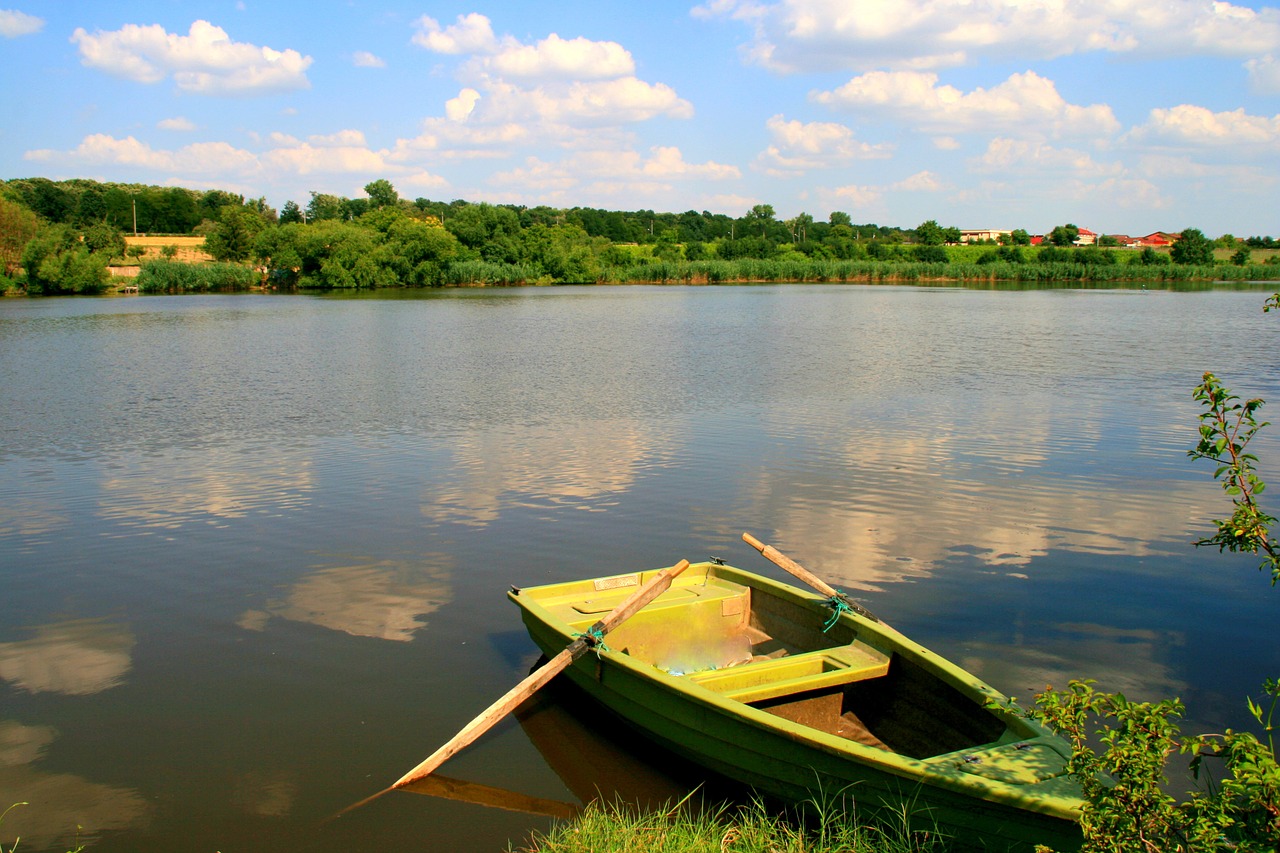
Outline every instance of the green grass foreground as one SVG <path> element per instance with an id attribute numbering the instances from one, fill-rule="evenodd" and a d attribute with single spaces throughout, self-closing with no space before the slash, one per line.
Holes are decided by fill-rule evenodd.
<path id="1" fill-rule="evenodd" d="M 555 826 L 549 833 L 534 833 L 527 846 L 514 849 L 522 853 L 721 853 L 942 853 L 947 847 L 935 834 L 908 831 L 905 819 L 899 824 L 865 824 L 843 813 L 825 812 L 804 825 L 789 817 L 770 814 L 761 802 L 735 809 L 727 806 L 709 810 L 689 809 L 681 803 L 662 811 L 645 811 L 632 804 L 608 805 L 593 801 L 575 820 Z"/>

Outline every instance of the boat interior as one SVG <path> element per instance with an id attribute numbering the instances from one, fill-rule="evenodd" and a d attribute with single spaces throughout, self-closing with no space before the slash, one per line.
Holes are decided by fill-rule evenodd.
<path id="1" fill-rule="evenodd" d="M 731 699 L 796 723 L 869 746 L 920 759 L 976 748 L 1016 742 L 1033 733 L 1017 730 L 1017 721 L 994 713 L 946 681 L 887 634 L 868 630 L 860 633 L 856 623 L 841 619 L 824 631 L 827 611 L 809 599 L 746 583 L 728 570 L 724 577 L 709 569 L 705 577 L 685 578 L 606 637 L 608 646 Z M 640 578 L 636 576 L 590 582 L 600 586 L 574 588 L 541 603 L 580 632 L 622 600 Z"/>

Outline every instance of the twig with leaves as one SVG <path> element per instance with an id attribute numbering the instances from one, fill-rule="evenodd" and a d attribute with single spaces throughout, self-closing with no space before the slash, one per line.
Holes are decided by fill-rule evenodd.
<path id="1" fill-rule="evenodd" d="M 1275 542 L 1269 535 L 1270 527 L 1277 520 L 1260 509 L 1257 498 L 1267 487 L 1253 469 L 1258 458 L 1247 450 L 1249 443 L 1268 422 L 1259 422 L 1254 414 L 1265 403 L 1260 397 L 1243 401 L 1224 386 L 1212 372 L 1206 372 L 1193 394 L 1206 410 L 1200 414 L 1199 443 L 1187 454 L 1195 459 L 1206 459 L 1219 464 L 1213 475 L 1232 499 L 1235 510 L 1229 519 L 1215 521 L 1218 530 L 1213 536 L 1196 541 L 1197 546 L 1216 545 L 1222 551 L 1262 554 L 1264 558 L 1259 569 L 1270 569 L 1272 586 L 1280 580 L 1280 555 Z M 1280 298 L 1279 294 L 1268 301 L 1266 310 L 1271 310 Z"/>

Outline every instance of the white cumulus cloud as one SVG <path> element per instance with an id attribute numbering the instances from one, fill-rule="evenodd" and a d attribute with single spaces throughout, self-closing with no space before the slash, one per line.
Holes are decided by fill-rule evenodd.
<path id="1" fill-rule="evenodd" d="M 814 93 L 814 101 L 839 109 L 880 113 L 932 132 L 945 134 L 971 132 L 1037 133 L 1047 132 L 1055 136 L 1100 136 L 1114 133 L 1120 126 L 1109 106 L 1103 105 L 1080 106 L 1067 103 L 1058 92 L 1054 82 L 1031 71 L 1014 75 L 991 89 L 977 88 L 967 94 L 950 85 L 938 85 L 937 73 L 916 71 L 875 71 L 856 77 L 833 91 Z"/>
<path id="2" fill-rule="evenodd" d="M 444 26 L 427 15 L 417 21 L 413 43 L 434 53 L 461 58 L 455 72 L 465 85 L 457 96 L 444 104 L 444 120 L 466 127 L 449 129 L 435 121 L 427 133 L 435 141 L 446 137 L 517 141 L 518 137 L 562 144 L 577 142 L 586 131 L 615 128 L 661 117 L 686 118 L 693 116 L 693 106 L 666 84 L 648 82 L 635 77 L 636 63 L 630 52 L 618 42 L 564 37 L 554 33 L 527 44 L 509 35 L 496 36 L 491 21 L 482 14 L 459 15 L 454 24 Z M 421 138 L 413 144 L 422 148 L 431 142 Z M 512 127 L 525 128 L 522 134 L 511 133 Z M 502 128 L 501 133 L 484 132 Z"/>
<path id="3" fill-rule="evenodd" d="M 458 16 L 457 23 L 448 27 L 443 27 L 433 18 L 425 15 L 416 22 L 417 32 L 412 39 L 413 43 L 434 52 L 451 55 L 482 54 L 492 53 L 499 47 L 488 17 L 477 13 Z"/>
<path id="4" fill-rule="evenodd" d="M 256 169 L 257 163 L 255 155 L 224 142 L 197 143 L 173 150 L 155 149 L 131 136 L 120 140 L 107 134 L 93 134 L 88 136 L 74 149 L 65 152 L 43 149 L 29 151 L 24 155 L 27 160 L 73 166 L 93 166 L 114 165 L 136 167 L 177 175 L 201 175 L 242 174 Z"/>
<path id="5" fill-rule="evenodd" d="M 1160 108 L 1151 110 L 1147 123 L 1132 130 L 1128 138 L 1135 141 L 1195 148 L 1226 148 L 1234 150 L 1253 149 L 1274 157 L 1280 147 L 1280 115 L 1269 117 L 1249 115 L 1242 109 L 1216 113 L 1200 106 L 1185 104 L 1166 109 Z"/>
<path id="6" fill-rule="evenodd" d="M 567 40 L 554 33 L 533 45 L 513 45 L 493 55 L 488 62 L 489 70 L 506 79 L 572 79 L 579 80 L 608 79 L 634 74 L 635 64 L 631 54 L 616 42 L 598 42 L 579 37 Z"/>
<path id="7" fill-rule="evenodd" d="M 182 91 L 208 95 L 250 95 L 306 88 L 310 85 L 305 73 L 313 60 L 292 49 L 281 51 L 231 40 L 225 30 L 204 20 L 197 20 L 191 25 L 187 35 L 168 33 L 159 25 L 127 25 L 116 31 L 90 33 L 78 27 L 70 38 L 79 48 L 82 64 L 141 83 L 154 84 L 171 77 Z"/>
<path id="8" fill-rule="evenodd" d="M 352 56 L 352 62 L 356 67 L 375 68 L 382 68 L 386 66 L 386 62 L 375 54 L 367 51 L 356 51 Z"/>
<path id="9" fill-rule="evenodd" d="M 797 120 L 786 120 L 781 114 L 770 117 L 766 123 L 772 142 L 756 159 L 755 166 L 768 174 L 778 177 L 801 175 L 809 171 L 840 167 L 857 160 L 886 158 L 891 156 L 893 147 L 887 144 L 870 144 L 858 141 L 851 129 L 842 124 L 829 122 L 801 122 Z"/>
<path id="10" fill-rule="evenodd" d="M 0 10 L 0 36 L 7 38 L 13 38 L 33 34 L 39 31 L 43 28 L 45 21 L 38 17 L 16 10 Z"/>
<path id="11" fill-rule="evenodd" d="M 745 49 L 748 60 L 784 73 L 844 69 L 862 71 L 880 68 L 920 70 L 972 63 L 980 59 L 1042 59 L 1098 51 L 1153 56 L 1205 55 L 1249 58 L 1280 49 L 1280 8 L 1256 8 L 1209 0 L 1165 0 L 1157 5 L 1144 0 L 977 0 L 959 3 L 946 0 L 713 0 L 694 9 L 696 17 L 741 20 L 752 28 L 752 40 Z"/>

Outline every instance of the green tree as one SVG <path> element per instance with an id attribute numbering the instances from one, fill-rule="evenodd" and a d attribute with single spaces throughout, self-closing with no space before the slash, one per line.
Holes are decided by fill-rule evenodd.
<path id="1" fill-rule="evenodd" d="M 809 232 L 812 228 L 814 224 L 814 220 L 812 216 L 803 212 L 786 222 L 791 235 L 792 242 L 798 243 L 803 242 L 809 239 Z"/>
<path id="2" fill-rule="evenodd" d="M 374 209 L 398 206 L 399 200 L 398 194 L 392 184 L 387 179 L 378 179 L 365 185 L 364 189 L 369 198 L 369 206 Z"/>
<path id="3" fill-rule="evenodd" d="M 37 215 L 22 205 L 4 198 L 0 198 L 0 273 L 11 278 L 19 268 L 24 249 L 29 241 L 38 234 L 39 226 Z"/>
<path id="4" fill-rule="evenodd" d="M 852 228 L 852 222 L 850 214 L 838 211 L 832 211 L 829 216 L 829 224 L 834 227 L 843 225 Z"/>
<path id="5" fill-rule="evenodd" d="M 1190 265 L 1211 265 L 1214 261 L 1213 251 L 1214 247 L 1212 242 L 1198 229 L 1191 228 L 1183 230 L 1179 238 L 1170 249 L 1170 257 L 1175 264 Z"/>
<path id="6" fill-rule="evenodd" d="M 922 245 L 931 246 L 941 246 L 945 241 L 944 229 L 940 226 L 936 220 L 928 220 L 917 226 L 915 230 L 916 242 Z"/>
<path id="7" fill-rule="evenodd" d="M 1079 235 L 1079 229 L 1076 225 L 1068 223 L 1069 224 L 1056 226 L 1048 236 L 1049 240 L 1054 246 L 1061 247 L 1070 247 L 1074 244 Z"/>
<path id="8" fill-rule="evenodd" d="M 1231 263 L 1237 266 L 1244 266 L 1249 264 L 1251 259 L 1251 248 L 1245 245 L 1241 245 L 1233 254 L 1231 258 Z"/>
<path id="9" fill-rule="evenodd" d="M 455 236 L 437 223 L 402 217 L 391 225 L 382 244 L 375 253 L 374 258 L 387 272 L 386 285 L 421 287 L 441 285 L 443 273 L 449 263 L 460 256 L 463 248 Z"/>
<path id="10" fill-rule="evenodd" d="M 1010 239 L 1013 245 L 1018 246 L 1031 246 L 1031 235 L 1024 229 L 1013 229 L 1010 235 Z"/>
<path id="11" fill-rule="evenodd" d="M 107 213 L 105 201 L 105 190 L 98 184 L 84 189 L 77 200 L 73 217 L 73 221 L 83 227 L 98 222 L 104 221 Z"/>
<path id="12" fill-rule="evenodd" d="M 303 221 L 302 210 L 296 202 L 290 200 L 285 202 L 280 211 L 279 222 L 282 225 L 292 223 L 298 223 Z"/>
<path id="13" fill-rule="evenodd" d="M 775 221 L 775 211 L 771 204 L 756 204 L 744 217 L 744 222 L 753 230 L 758 228 L 761 236 L 766 236 L 768 227 Z"/>
<path id="14" fill-rule="evenodd" d="M 255 211 L 240 205 L 227 205 L 222 210 L 215 226 L 205 239 L 205 250 L 217 260 L 239 262 L 249 259 L 253 254 L 255 238 L 265 225 L 261 216 Z"/>
<path id="15" fill-rule="evenodd" d="M 108 282 L 107 259 L 104 255 L 91 253 L 73 229 L 66 225 L 56 224 L 45 228 L 26 244 L 22 257 L 22 264 L 25 271 L 27 293 L 34 295 L 77 294 L 94 294 L 102 291 Z"/>
<path id="16" fill-rule="evenodd" d="M 310 200 L 306 209 L 306 218 L 308 222 L 315 222 L 325 220 L 335 220 L 342 219 L 344 214 L 343 199 L 335 195 L 319 193 L 312 191 Z"/>
<path id="17" fill-rule="evenodd" d="M 86 229 L 83 236 L 84 245 L 93 253 L 101 254 L 109 259 L 123 257 L 126 250 L 126 242 L 120 231 L 103 222 L 101 222 Z"/>

